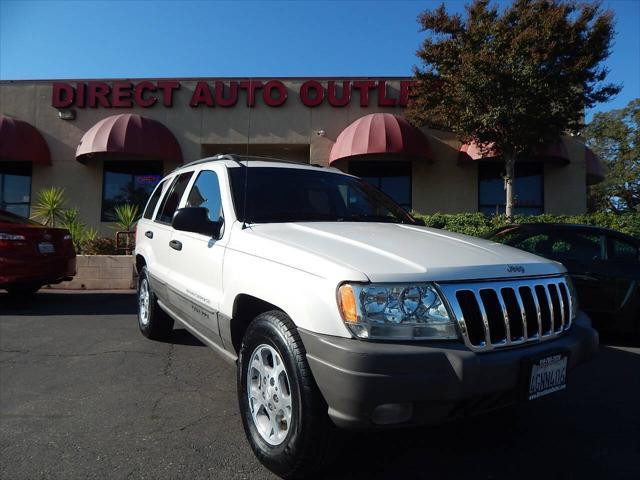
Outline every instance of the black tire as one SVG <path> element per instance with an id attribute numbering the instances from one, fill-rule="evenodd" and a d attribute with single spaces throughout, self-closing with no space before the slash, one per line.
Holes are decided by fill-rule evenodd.
<path id="1" fill-rule="evenodd" d="M 255 318 L 246 331 L 239 354 L 237 376 L 239 406 L 245 432 L 250 445 L 259 461 L 271 471 L 286 479 L 305 478 L 317 475 L 330 465 L 336 450 L 337 430 L 327 415 L 327 406 L 314 380 L 306 359 L 306 353 L 299 335 L 292 321 L 283 311 L 271 311 L 261 314 Z M 265 440 L 254 422 L 248 396 L 248 372 L 253 352 L 265 345 L 272 347 L 280 356 L 287 373 L 291 403 L 291 420 L 284 440 L 279 445 L 272 445 Z"/>
<path id="2" fill-rule="evenodd" d="M 142 267 L 139 277 L 137 293 L 138 307 L 138 325 L 143 335 L 150 339 L 157 340 L 163 340 L 168 338 L 171 334 L 173 329 L 174 321 L 158 304 L 157 298 L 152 289 L 148 276 L 147 267 Z M 143 312 L 143 297 L 145 290 L 148 297 L 146 304 L 147 314 L 146 317 Z"/>
<path id="3" fill-rule="evenodd" d="M 7 291 L 10 296 L 18 298 L 26 298 L 31 296 L 35 294 L 43 285 L 37 284 L 22 284 L 20 285 L 15 285 L 7 288 Z"/>

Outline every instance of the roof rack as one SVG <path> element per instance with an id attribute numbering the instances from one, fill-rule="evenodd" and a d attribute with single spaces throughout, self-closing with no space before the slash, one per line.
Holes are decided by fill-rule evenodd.
<path id="1" fill-rule="evenodd" d="M 176 168 L 172 171 L 176 171 L 188 167 L 214 161 L 227 160 L 234 161 L 240 165 L 242 165 L 239 160 L 237 155 L 233 154 L 216 154 L 216 155 L 209 157 L 204 158 L 187 163 Z"/>
<path id="2" fill-rule="evenodd" d="M 193 161 L 176 168 L 172 171 L 176 171 L 183 168 L 210 162 L 212 161 L 229 160 L 236 162 L 240 166 L 244 167 L 245 165 L 241 163 L 242 155 L 221 153 L 213 156 Z M 300 165 L 306 165 L 324 168 L 322 165 L 314 164 L 306 164 L 291 160 L 279 159 L 271 157 L 267 157 L 248 155 L 243 157 L 260 161 L 278 163 L 284 163 Z"/>

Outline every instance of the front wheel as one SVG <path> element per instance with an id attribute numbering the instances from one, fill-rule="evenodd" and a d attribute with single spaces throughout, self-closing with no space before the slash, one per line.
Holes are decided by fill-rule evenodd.
<path id="1" fill-rule="evenodd" d="M 275 473 L 285 478 L 299 478 L 318 473 L 328 466 L 328 461 L 335 451 L 335 427 L 328 418 L 326 405 L 314 381 L 307 362 L 303 344 L 291 319 L 281 311 L 271 311 L 259 315 L 249 326 L 243 339 L 238 362 L 238 393 L 240 410 L 246 435 L 255 454 L 262 464 Z"/>

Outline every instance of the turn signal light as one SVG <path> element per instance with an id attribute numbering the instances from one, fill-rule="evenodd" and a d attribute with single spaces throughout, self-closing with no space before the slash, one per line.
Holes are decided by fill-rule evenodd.
<path id="1" fill-rule="evenodd" d="M 339 287 L 339 304 L 343 318 L 345 322 L 357 323 L 358 318 L 357 313 L 357 309 L 355 296 L 353 288 L 349 284 L 345 284 Z"/>

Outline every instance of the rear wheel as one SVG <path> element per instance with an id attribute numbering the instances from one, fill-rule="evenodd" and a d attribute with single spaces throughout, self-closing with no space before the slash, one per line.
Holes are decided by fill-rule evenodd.
<path id="1" fill-rule="evenodd" d="M 269 469 L 284 478 L 301 478 L 312 474 L 316 475 L 327 466 L 335 450 L 336 429 L 328 417 L 326 405 L 314 381 L 306 359 L 306 352 L 294 324 L 287 315 L 280 311 L 271 311 L 259 315 L 249 326 L 243 339 L 238 362 L 238 393 L 240 409 L 246 436 L 257 458 Z"/>
<path id="2" fill-rule="evenodd" d="M 173 330 L 174 321 L 167 313 L 162 310 L 152 289 L 149 280 L 146 266 L 144 266 L 140 274 L 138 286 L 138 324 L 141 332 L 148 338 L 156 340 L 160 340 L 168 338 Z"/>

